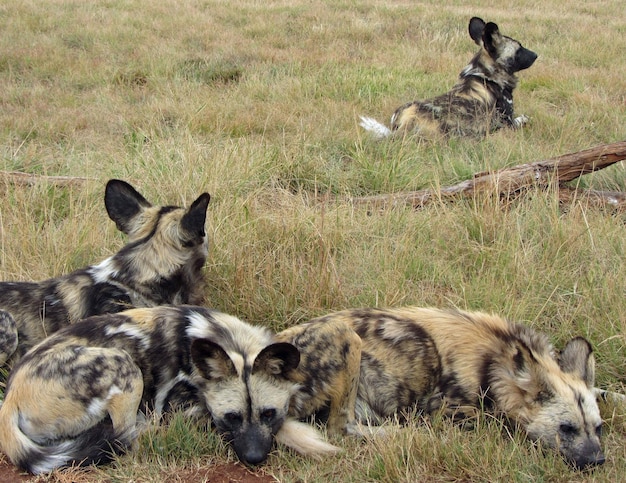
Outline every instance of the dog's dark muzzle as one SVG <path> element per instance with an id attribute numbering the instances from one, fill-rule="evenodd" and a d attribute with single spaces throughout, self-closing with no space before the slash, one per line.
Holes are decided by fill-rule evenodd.
<path id="1" fill-rule="evenodd" d="M 240 461 L 247 465 L 254 466 L 261 464 L 267 459 L 268 455 L 272 448 L 273 444 L 273 437 L 269 431 L 254 425 L 250 426 L 235 433 L 231 434 L 232 438 L 230 442 Z"/>
<path id="2" fill-rule="evenodd" d="M 518 71 L 526 69 L 530 67 L 534 63 L 537 58 L 537 54 L 530 50 L 522 47 L 516 52 L 515 59 L 515 67 L 514 71 Z"/>

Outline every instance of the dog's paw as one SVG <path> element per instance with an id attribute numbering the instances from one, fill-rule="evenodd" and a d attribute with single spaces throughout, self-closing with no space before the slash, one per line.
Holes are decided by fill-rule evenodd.
<path id="1" fill-rule="evenodd" d="M 523 115 L 520 115 L 513 120 L 513 124 L 514 128 L 519 128 L 525 125 L 530 122 L 530 120 L 527 116 Z"/>

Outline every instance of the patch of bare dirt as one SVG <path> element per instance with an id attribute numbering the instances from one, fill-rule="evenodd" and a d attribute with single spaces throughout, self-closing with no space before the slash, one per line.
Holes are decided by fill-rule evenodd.
<path id="1" fill-rule="evenodd" d="M 227 483 L 275 483 L 276 481 L 273 477 L 264 474 L 258 471 L 252 471 L 241 465 L 229 463 L 203 468 L 185 470 L 179 471 L 174 475 L 168 475 L 163 480 L 164 483 L 189 483 L 194 482 Z"/>
<path id="2" fill-rule="evenodd" d="M 0 483 L 11 483 L 22 482 L 35 481 L 35 478 L 31 475 L 22 472 L 9 462 L 3 454 L 0 454 Z"/>

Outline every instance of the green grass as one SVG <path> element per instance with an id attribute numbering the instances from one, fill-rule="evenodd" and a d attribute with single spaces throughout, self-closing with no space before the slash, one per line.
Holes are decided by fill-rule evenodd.
<path id="1" fill-rule="evenodd" d="M 124 178 L 155 203 L 189 203 L 203 190 L 212 193 L 208 221 L 211 249 L 207 267 L 209 304 L 248 320 L 278 329 L 333 310 L 357 306 L 436 305 L 493 311 L 547 332 L 557 347 L 576 333 L 589 337 L 596 351 L 598 383 L 622 391 L 625 383 L 626 303 L 624 215 L 590 208 L 580 203 L 560 208 L 553 191 L 531 192 L 509 204 L 485 197 L 414 210 L 400 207 L 379 213 L 351 203 L 350 198 L 450 185 L 471 177 L 474 172 L 526 163 L 625 139 L 626 32 L 622 2 L 519 2 L 504 9 L 482 1 L 470 7 L 460 2 L 305 1 L 253 2 L 122 0 L 95 3 L 58 0 L 51 2 L 8 2 L 0 8 L 0 103 L 0 170 L 17 170 L 32 174 L 81 176 L 91 179 L 73 187 L 53 187 L 44 181 L 29 187 L 0 183 L 0 280 L 38 280 L 95 262 L 117 250 L 125 242 L 106 215 L 102 201 L 105 182 L 112 177 Z M 265 469 L 285 481 L 617 481 L 626 471 L 624 408 L 606 407 L 606 465 L 590 474 L 573 473 L 556 457 L 487 419 L 468 432 L 441 420 L 418 424 L 370 442 L 338 441 L 346 452 L 324 462 L 307 460 L 279 448 Z M 499 22 L 500 29 L 540 55 L 535 65 L 522 73 L 515 95 L 517 111 L 532 117 L 524 131 L 501 131 L 483 140 L 453 140 L 439 144 L 404 140 L 373 142 L 358 126 L 358 115 L 367 114 L 385 122 L 399 104 L 447 91 L 476 49 L 466 32 L 472 15 Z M 159 470 L 232 460 L 231 451 L 204 430 L 177 421 L 142 438 L 138 450 L 90 476 L 117 481 L 158 479 Z M 623 162 L 577 181 L 585 188 L 626 191 Z"/>

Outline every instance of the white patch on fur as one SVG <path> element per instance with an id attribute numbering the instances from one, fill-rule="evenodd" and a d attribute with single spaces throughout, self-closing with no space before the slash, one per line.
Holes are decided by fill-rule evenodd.
<path id="1" fill-rule="evenodd" d="M 52 446 L 47 446 L 46 457 L 39 460 L 37 464 L 32 465 L 31 469 L 34 474 L 47 473 L 59 467 L 66 465 L 71 458 L 71 455 L 75 450 L 73 439 L 56 443 Z M 15 439 L 12 443 L 15 450 L 19 447 L 19 451 L 14 451 L 12 457 L 16 457 L 20 454 L 29 453 L 35 453 L 43 449 L 39 443 L 28 434 L 28 428 L 32 426 L 25 420 L 19 412 L 15 411 L 10 417 L 10 421 L 6 421 L 11 425 L 11 431 Z"/>
<path id="2" fill-rule="evenodd" d="M 55 445 L 54 448 L 54 452 L 47 452 L 45 459 L 39 460 L 38 464 L 32 465 L 31 469 L 34 474 L 48 473 L 58 468 L 66 465 L 71 458 L 70 454 L 77 450 L 74 446 L 74 441 L 69 440 Z"/>
<path id="3" fill-rule="evenodd" d="M 342 451 L 339 447 L 333 445 L 324 440 L 321 434 L 313 427 L 307 424 L 291 419 L 287 419 L 279 431 L 276 435 L 276 441 L 296 451 L 301 454 L 318 458 Z"/>
<path id="4" fill-rule="evenodd" d="M 147 350 L 150 346 L 150 342 L 149 338 L 146 333 L 145 333 L 133 323 L 124 323 L 117 327 L 108 327 L 105 329 L 105 333 L 107 336 L 111 336 L 119 334 L 125 335 L 139 340 L 143 348 Z"/>
<path id="5" fill-rule="evenodd" d="M 209 313 L 214 320 L 207 320 L 201 313 L 193 312 L 188 317 L 190 323 L 187 329 L 187 335 L 191 338 L 208 338 L 220 345 L 230 358 L 239 374 L 242 374 L 246 360 L 253 361 L 262 349 L 273 342 L 273 335 L 267 328 L 251 325 L 231 315 L 215 311 Z M 238 347 L 233 347 L 220 335 L 224 332 L 231 334 L 230 341 L 237 341 Z M 215 327 L 222 327 L 216 331 Z"/>
<path id="6" fill-rule="evenodd" d="M 505 44 L 503 49 L 499 51 L 498 56 L 498 61 L 504 61 L 508 59 L 514 58 L 517 51 L 521 47 L 519 43 L 509 41 L 504 43 Z"/>
<path id="7" fill-rule="evenodd" d="M 108 394 L 103 398 L 93 398 L 89 403 L 86 409 L 87 416 L 91 419 L 94 417 L 98 419 L 103 417 L 108 408 L 108 404 L 111 398 L 114 396 L 122 393 L 122 390 L 118 386 L 112 385 L 109 389 Z"/>
<path id="8" fill-rule="evenodd" d="M 385 322 L 382 328 L 382 337 L 385 339 L 391 340 L 395 342 L 406 339 L 407 338 L 407 334 L 405 326 L 400 326 L 392 320 L 390 319 Z"/>
<path id="9" fill-rule="evenodd" d="M 89 272 L 92 276 L 96 283 L 105 283 L 111 280 L 118 272 L 117 268 L 113 265 L 113 256 L 104 260 L 98 264 L 94 266 L 90 267 Z"/>
<path id="10" fill-rule="evenodd" d="M 376 139 L 383 139 L 391 135 L 392 131 L 388 127 L 374 119 L 370 117 L 360 116 L 361 121 L 359 124 L 367 131 L 372 133 Z"/>
<path id="11" fill-rule="evenodd" d="M 106 409 L 107 405 L 107 400 L 102 398 L 92 398 L 89 403 L 86 409 L 87 415 L 93 417 L 93 416 L 100 417 Z"/>
<path id="12" fill-rule="evenodd" d="M 529 122 L 529 118 L 528 117 L 524 115 L 520 115 L 513 120 L 513 125 L 515 128 L 519 128 L 528 123 Z"/>
<path id="13" fill-rule="evenodd" d="M 193 312 L 187 317 L 190 323 L 186 330 L 189 337 L 201 339 L 206 338 L 210 338 L 214 334 L 208 320 L 203 316 L 197 312 Z"/>

